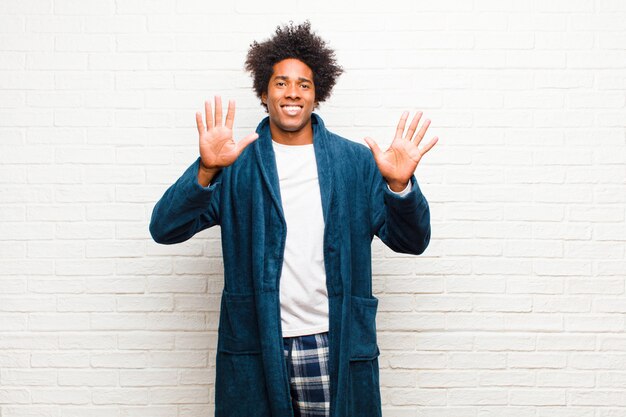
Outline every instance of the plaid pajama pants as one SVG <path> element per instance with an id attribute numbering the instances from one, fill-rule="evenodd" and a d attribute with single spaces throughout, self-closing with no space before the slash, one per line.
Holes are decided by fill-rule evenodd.
<path id="1" fill-rule="evenodd" d="M 316 334 L 283 339 L 284 345 L 284 353 L 290 380 L 290 386 L 293 408 L 295 417 L 328 417 L 330 408 L 330 397 L 328 363 L 328 333 Z"/>

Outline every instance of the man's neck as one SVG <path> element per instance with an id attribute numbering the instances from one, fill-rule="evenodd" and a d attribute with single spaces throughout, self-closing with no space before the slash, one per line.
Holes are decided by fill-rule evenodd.
<path id="1" fill-rule="evenodd" d="M 293 132 L 285 131 L 279 128 L 270 122 L 270 130 L 272 137 L 274 141 L 280 144 L 287 145 L 305 145 L 313 143 L 313 130 L 312 125 L 310 122 L 301 129 Z"/>

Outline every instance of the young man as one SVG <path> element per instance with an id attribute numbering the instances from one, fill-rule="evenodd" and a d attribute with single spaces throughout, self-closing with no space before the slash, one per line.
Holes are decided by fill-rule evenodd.
<path id="1" fill-rule="evenodd" d="M 355 417 L 381 416 L 375 318 L 378 300 L 372 296 L 371 271 L 371 242 L 375 234 L 394 251 L 421 254 L 430 242 L 430 210 L 413 174 L 422 156 L 436 144 L 436 138 L 419 148 L 430 122 L 426 120 L 418 131 L 420 112 L 406 128 L 408 113 L 402 115 L 391 147 L 383 153 L 371 138 L 364 139 L 372 150 L 331 133 L 312 110 L 327 98 L 342 70 L 336 63 L 333 51 L 306 24 L 278 27 L 273 37 L 262 43 L 252 43 L 245 66 L 253 74 L 255 90 L 269 116 L 260 123 L 256 132 L 235 143 L 232 133 L 236 105 L 230 100 L 224 122 L 220 97 L 205 103 L 206 125 L 200 112 L 196 114 L 200 156 L 168 190 L 154 208 L 150 228 L 154 240 L 168 245 L 186 240 L 202 229 L 221 225 L 225 283 L 222 297 L 216 365 L 215 404 L 217 417 L 271 417 L 312 416 Z"/>

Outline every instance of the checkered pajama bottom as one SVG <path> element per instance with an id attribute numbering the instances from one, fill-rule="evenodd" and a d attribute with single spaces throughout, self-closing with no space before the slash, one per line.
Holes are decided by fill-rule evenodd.
<path id="1" fill-rule="evenodd" d="M 284 338 L 284 352 L 290 379 L 290 385 L 293 409 L 295 417 L 328 417 L 330 409 L 330 397 L 328 363 L 328 333 L 317 334 L 288 338 Z"/>

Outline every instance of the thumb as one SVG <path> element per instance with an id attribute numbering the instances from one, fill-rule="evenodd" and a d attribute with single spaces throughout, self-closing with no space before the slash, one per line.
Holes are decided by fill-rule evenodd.
<path id="1" fill-rule="evenodd" d="M 373 155 L 375 160 L 378 160 L 379 156 L 383 153 L 378 145 L 373 139 L 369 137 L 365 137 L 364 139 L 365 141 L 369 147 Z"/>
<path id="2" fill-rule="evenodd" d="M 259 136 L 257 133 L 253 133 L 248 135 L 242 139 L 237 143 L 237 147 L 240 153 L 244 149 L 250 144 L 256 140 Z"/>

